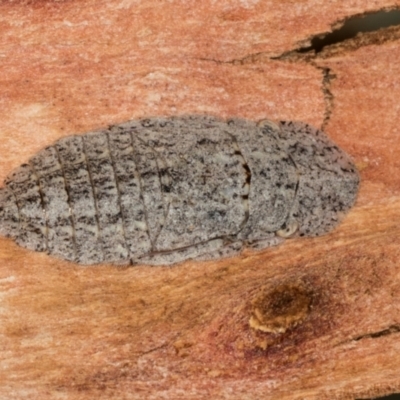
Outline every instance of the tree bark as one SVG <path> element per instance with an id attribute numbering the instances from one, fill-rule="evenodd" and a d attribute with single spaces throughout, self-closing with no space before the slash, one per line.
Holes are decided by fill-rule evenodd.
<path id="1" fill-rule="evenodd" d="M 10 399 L 96 399 L 210 399 L 346 399 L 371 397 L 400 391 L 400 222 L 400 146 L 399 141 L 400 55 L 400 29 L 396 27 L 364 34 L 316 54 L 295 51 L 350 16 L 400 5 L 400 1 L 286 1 L 186 2 L 127 0 L 66 2 L 34 1 L 0 3 L 0 79 L 1 147 L 0 180 L 37 151 L 59 138 L 139 117 L 206 113 L 224 117 L 237 116 L 252 119 L 301 120 L 323 128 L 330 137 L 354 158 L 361 174 L 361 188 L 356 205 L 336 231 L 322 237 L 290 240 L 281 246 L 213 262 L 187 262 L 171 268 L 141 266 L 126 268 L 107 266 L 83 267 L 20 248 L 11 240 L 0 238 L 0 292 L 1 296 L 0 353 L 0 397 Z M 291 293 L 300 310 L 299 318 L 284 332 L 264 332 L 249 322 L 257 307 L 283 293 Z"/>

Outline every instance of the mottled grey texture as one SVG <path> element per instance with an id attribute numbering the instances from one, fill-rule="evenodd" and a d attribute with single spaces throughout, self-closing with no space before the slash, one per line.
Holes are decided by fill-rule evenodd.
<path id="1" fill-rule="evenodd" d="M 277 244 L 292 235 L 315 236 L 331 231 L 355 202 L 360 178 L 351 159 L 321 132 L 303 123 L 283 122 L 277 125 L 269 121 L 255 122 L 239 119 L 224 121 L 208 116 L 186 116 L 136 120 L 79 136 L 68 137 L 41 151 L 9 175 L 4 188 L 0 190 L 0 233 L 15 239 L 19 245 L 82 264 L 108 263 L 121 264 L 172 264 L 189 259 L 210 259 L 230 256 L 239 253 L 243 247 L 262 248 Z"/>

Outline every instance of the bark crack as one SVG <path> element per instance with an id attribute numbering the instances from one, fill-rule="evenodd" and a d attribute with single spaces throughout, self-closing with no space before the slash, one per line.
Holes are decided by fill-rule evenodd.
<path id="1" fill-rule="evenodd" d="M 352 341 L 359 341 L 363 339 L 372 338 L 372 339 L 381 337 L 400 332 L 400 324 L 396 324 L 389 326 L 389 327 L 379 331 L 363 334 L 355 337 L 350 340 Z"/>
<path id="2" fill-rule="evenodd" d="M 330 119 L 330 117 L 333 111 L 334 105 L 334 96 L 330 88 L 331 81 L 337 76 L 332 73 L 330 68 L 326 67 L 321 67 L 313 63 L 312 63 L 316 68 L 322 72 L 322 92 L 324 97 L 325 107 L 324 117 L 321 128 L 323 131 Z"/>
<path id="3" fill-rule="evenodd" d="M 397 7 L 389 7 L 350 16 L 343 19 L 332 24 L 330 32 L 324 32 L 313 36 L 300 42 L 299 47 L 277 55 L 272 55 L 266 52 L 260 52 L 248 55 L 242 58 L 229 60 L 225 61 L 211 58 L 200 58 L 201 61 L 208 61 L 220 64 L 242 65 L 255 63 L 265 60 L 273 60 L 295 62 L 306 62 L 322 72 L 321 88 L 325 103 L 325 110 L 321 129 L 324 130 L 329 120 L 334 108 L 334 96 L 330 88 L 331 81 L 336 77 L 330 68 L 319 66 L 314 60 L 326 58 L 333 55 L 342 52 L 344 48 L 347 50 L 355 50 L 363 46 L 374 44 L 382 44 L 389 41 L 398 40 L 400 37 L 400 9 Z"/>
<path id="4" fill-rule="evenodd" d="M 347 17 L 332 24 L 329 32 L 316 35 L 312 38 L 308 40 L 312 45 L 299 48 L 296 52 L 305 53 L 309 52 L 314 53 L 320 53 L 325 47 L 341 43 L 349 40 L 361 34 L 371 32 L 375 32 L 379 30 L 393 26 L 400 25 L 400 10 L 396 7 L 389 7 L 376 10 L 365 12 Z"/>
<path id="5" fill-rule="evenodd" d="M 339 346 L 345 344 L 353 342 L 357 342 L 366 339 L 374 339 L 393 334 L 400 333 L 400 324 L 393 324 L 386 328 L 379 331 L 366 333 L 359 335 L 339 343 L 334 347 Z"/>

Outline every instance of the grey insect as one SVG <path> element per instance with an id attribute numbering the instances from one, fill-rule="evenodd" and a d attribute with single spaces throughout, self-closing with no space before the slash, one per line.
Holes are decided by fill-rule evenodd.
<path id="1" fill-rule="evenodd" d="M 210 259 L 231 256 L 241 251 L 244 247 L 263 248 L 277 244 L 290 236 L 317 236 L 331 231 L 354 203 L 359 185 L 359 176 L 352 160 L 320 131 L 300 122 L 283 122 L 276 124 L 269 121 L 258 123 L 241 119 L 221 120 L 208 116 L 183 116 L 178 117 L 135 120 L 94 132 L 63 138 L 38 153 L 6 178 L 5 187 L 0 190 L 0 234 L 13 238 L 21 246 L 81 264 L 105 263 L 167 265 L 190 259 Z"/>

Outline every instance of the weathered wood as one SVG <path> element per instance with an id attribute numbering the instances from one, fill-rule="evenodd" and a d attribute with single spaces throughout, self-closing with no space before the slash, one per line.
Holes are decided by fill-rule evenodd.
<path id="1" fill-rule="evenodd" d="M 111 1 L 0 3 L 0 38 L 1 48 L 0 79 L 1 147 L 0 180 L 34 153 L 60 137 L 143 116 L 210 112 L 220 117 L 239 116 L 252 119 L 301 120 L 324 127 L 329 136 L 354 157 L 361 172 L 362 183 L 357 205 L 335 232 L 319 238 L 293 240 L 279 247 L 216 262 L 186 263 L 172 268 L 152 267 L 121 268 L 104 266 L 86 268 L 22 249 L 4 237 L 0 241 L 1 322 L 0 327 L 0 398 L 29 399 L 155 398 L 188 399 L 213 398 L 330 399 L 359 398 L 400 391 L 400 263 L 399 228 L 400 214 L 399 133 L 400 61 L 399 29 L 393 28 L 365 35 L 314 56 L 289 53 L 314 35 L 329 30 L 331 25 L 346 17 L 377 9 L 400 5 L 400 1 L 335 1 L 320 5 L 311 0 L 300 2 L 196 2 Z M 263 299 L 287 293 L 292 293 L 295 312 L 285 311 L 295 320 L 284 333 L 263 332 L 249 326 L 256 307 L 261 314 Z"/>

